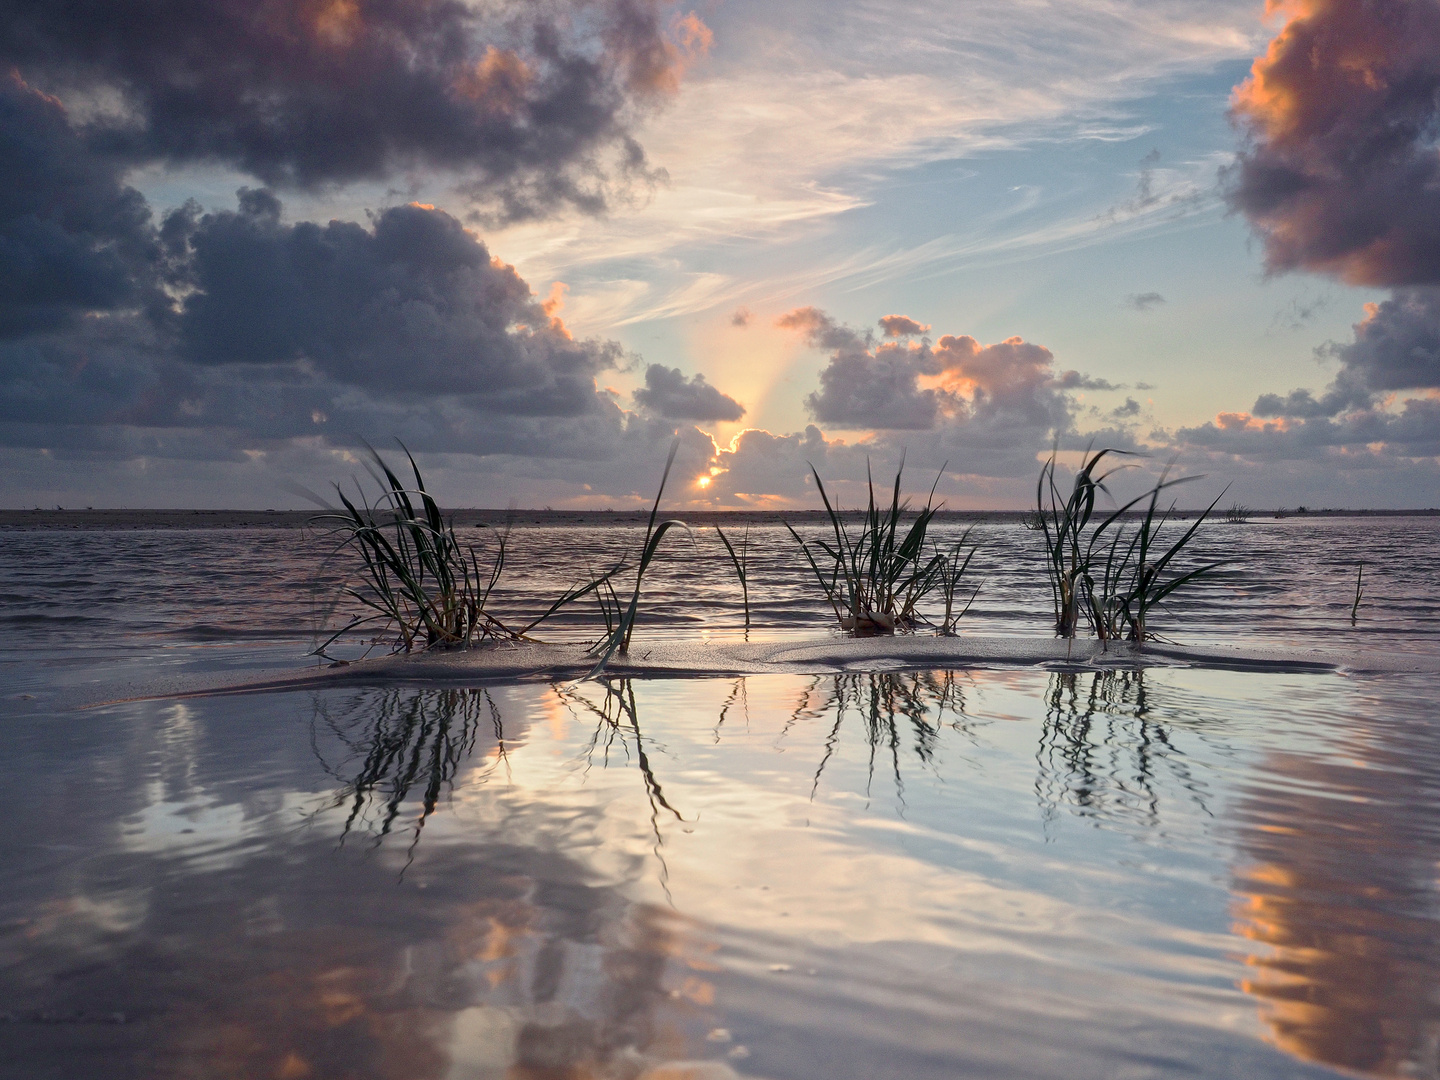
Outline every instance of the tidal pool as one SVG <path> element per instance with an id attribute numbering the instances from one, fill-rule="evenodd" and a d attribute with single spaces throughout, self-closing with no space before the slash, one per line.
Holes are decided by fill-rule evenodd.
<path id="1" fill-rule="evenodd" d="M 12 707 L 5 720 L 8 796 L 0 813 L 0 1077 L 728 1078 L 1127 1077 L 1436 1076 L 1440 1025 L 1440 734 L 1433 722 L 1434 676 L 1354 677 L 1162 669 L 1130 673 L 1023 669 L 429 688 L 391 687 L 123 703 L 78 712 Z"/>

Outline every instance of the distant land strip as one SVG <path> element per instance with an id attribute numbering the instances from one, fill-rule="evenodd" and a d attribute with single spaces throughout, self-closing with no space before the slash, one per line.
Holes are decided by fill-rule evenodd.
<path id="1" fill-rule="evenodd" d="M 319 511 L 303 510 L 117 509 L 54 509 L 0 510 L 0 528 L 63 529 L 180 529 L 303 528 L 312 524 Z M 455 509 L 445 511 L 459 528 L 490 526 L 633 525 L 644 526 L 649 509 L 601 510 Z M 824 510 L 765 510 L 702 511 L 668 510 L 693 525 L 731 524 L 778 525 L 783 522 L 829 524 Z M 1402 510 L 1297 509 L 1248 510 L 1251 523 L 1283 519 L 1350 517 L 1440 517 L 1438 508 Z M 936 520 L 977 523 L 1020 523 L 1034 511 L 941 510 Z M 1176 517 L 1192 517 L 1195 510 L 1179 510 Z M 846 516 L 861 517 L 861 510 L 846 510 Z"/>

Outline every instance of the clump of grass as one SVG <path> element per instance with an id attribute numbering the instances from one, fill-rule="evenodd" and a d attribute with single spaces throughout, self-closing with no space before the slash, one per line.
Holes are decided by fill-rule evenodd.
<path id="1" fill-rule="evenodd" d="M 744 608 L 744 625 L 748 631 L 751 623 L 748 595 L 748 525 L 741 538 L 738 555 L 736 548 L 726 536 L 718 523 L 715 528 L 730 558 L 742 590 L 742 597 Z"/>
<path id="2" fill-rule="evenodd" d="M 1224 519 L 1226 523 L 1233 524 L 1241 524 L 1248 523 L 1251 512 L 1250 508 L 1238 503 L 1233 503 L 1229 509 L 1225 511 Z"/>
<path id="3" fill-rule="evenodd" d="M 834 544 L 818 539 L 814 542 L 820 557 L 787 521 L 786 526 L 799 545 L 842 629 L 858 633 L 892 633 L 897 629 L 912 629 L 925 620 L 917 606 L 938 590 L 944 590 L 947 628 L 960 616 L 954 614 L 954 594 L 970 562 L 959 558 L 964 538 L 947 552 L 935 544 L 930 558 L 925 558 L 927 531 L 940 507 L 934 504 L 934 491 L 944 470 L 943 466 L 924 504 L 901 534 L 902 518 L 908 511 L 909 504 L 900 500 L 903 458 L 893 484 L 892 498 L 888 508 L 877 504 L 867 462 L 868 506 L 859 528 L 852 532 L 837 505 L 832 504 L 816 468 L 810 466 L 834 535 Z"/>
<path id="4" fill-rule="evenodd" d="M 380 624 L 382 634 L 394 633 L 394 651 L 448 647 L 467 647 L 490 639 L 522 640 L 536 626 L 568 604 L 599 588 L 608 575 L 566 591 L 542 615 L 521 626 L 510 626 L 486 607 L 507 563 L 507 533 L 497 532 L 494 553 L 483 568 L 475 547 L 460 543 L 452 526 L 427 488 L 411 453 L 402 444 L 415 484 L 409 488 L 372 447 L 367 470 L 381 490 L 372 500 L 358 482 L 353 500 L 338 483 L 334 486 L 344 509 L 311 519 L 338 538 L 336 553 L 349 550 L 360 556 L 359 572 L 342 587 L 342 594 L 356 601 L 370 613 L 355 615 L 348 624 L 330 635 L 313 653 L 326 658 L 328 647 L 343 634 L 367 625 Z"/>
<path id="5" fill-rule="evenodd" d="M 1167 572 L 1224 495 L 1223 490 L 1174 542 L 1165 547 L 1160 541 L 1160 533 L 1175 512 L 1174 504 L 1163 512 L 1159 511 L 1161 493 L 1199 477 L 1168 479 L 1168 468 L 1150 490 L 1119 506 L 1091 528 L 1099 495 L 1111 495 L 1106 481 L 1125 465 L 1101 471 L 1101 464 L 1108 455 L 1127 452 L 1105 449 L 1083 455 L 1070 495 L 1063 500 L 1055 479 L 1055 453 L 1041 469 L 1036 499 L 1042 518 L 1057 635 L 1073 638 L 1083 617 L 1101 640 L 1127 639 L 1139 643 L 1149 637 L 1148 623 L 1151 610 L 1180 588 L 1219 568 L 1222 560 L 1181 573 Z M 1123 519 L 1143 503 L 1147 505 L 1133 530 Z"/>
<path id="6" fill-rule="evenodd" d="M 1022 527 L 1029 531 L 1043 531 L 1045 523 L 1045 516 L 1038 509 L 1022 516 L 1020 523 Z"/>
<path id="7" fill-rule="evenodd" d="M 671 447 L 647 524 L 645 538 L 637 564 L 635 584 L 628 605 L 622 605 L 610 582 L 612 577 L 626 568 L 623 562 L 603 576 L 604 580 L 591 583 L 600 599 L 607 632 L 591 649 L 591 653 L 600 657 L 589 677 L 597 676 L 616 652 L 625 655 L 628 651 L 636 619 L 644 576 L 655 557 L 662 540 L 672 528 L 682 528 L 688 533 L 691 529 L 684 521 L 672 519 L 657 523 L 658 511 L 679 444 L 678 438 Z"/>

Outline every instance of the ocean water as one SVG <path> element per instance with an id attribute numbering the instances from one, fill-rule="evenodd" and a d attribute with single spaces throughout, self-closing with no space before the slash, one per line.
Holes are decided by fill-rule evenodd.
<path id="1" fill-rule="evenodd" d="M 383 687 L 137 701 L 132 692 L 175 672 L 237 677 L 302 664 L 339 572 L 301 530 L 10 530 L 0 533 L 0 629 L 7 792 L 0 824 L 0 1077 L 732 1078 L 1440 1076 L 1440 745 L 1434 676 L 1310 675 L 1166 668 L 1137 673 L 1023 669 L 425 688 Z M 1440 523 L 1419 517 L 1206 525 L 1201 544 L 1236 561 L 1156 626 L 1171 639 L 1436 653 Z M 657 568 L 638 633 L 715 638 L 743 633 L 738 593 L 703 532 Z M 966 621 L 970 633 L 1047 633 L 1048 596 L 1030 532 L 998 524 L 975 528 L 983 589 Z M 514 530 L 512 608 L 522 611 L 628 542 L 620 527 Z M 827 632 L 784 533 L 753 528 L 752 636 Z M 1354 568 L 1363 559 L 1366 591 L 1353 625 Z M 557 638 L 594 634 L 578 619 L 556 627 Z"/>

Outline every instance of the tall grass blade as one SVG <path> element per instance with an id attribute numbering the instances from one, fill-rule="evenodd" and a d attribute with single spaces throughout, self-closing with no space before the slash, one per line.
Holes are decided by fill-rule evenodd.
<path id="1" fill-rule="evenodd" d="M 734 545 L 726 536 L 721 527 L 717 524 L 716 531 L 725 547 L 733 566 L 742 589 L 742 597 L 744 608 L 744 617 L 746 630 L 750 627 L 751 621 L 748 597 L 748 524 L 742 537 L 738 556 Z"/>
<path id="2" fill-rule="evenodd" d="M 671 446 L 654 503 L 647 522 L 646 534 L 636 569 L 636 580 L 628 605 L 620 612 L 613 626 L 591 650 L 600 656 L 597 664 L 585 678 L 596 678 L 617 651 L 624 656 L 628 651 L 638 609 L 644 577 L 655 556 L 664 537 L 673 528 L 680 528 L 690 532 L 690 527 L 678 518 L 656 523 L 664 491 L 680 442 L 677 437 Z"/>

